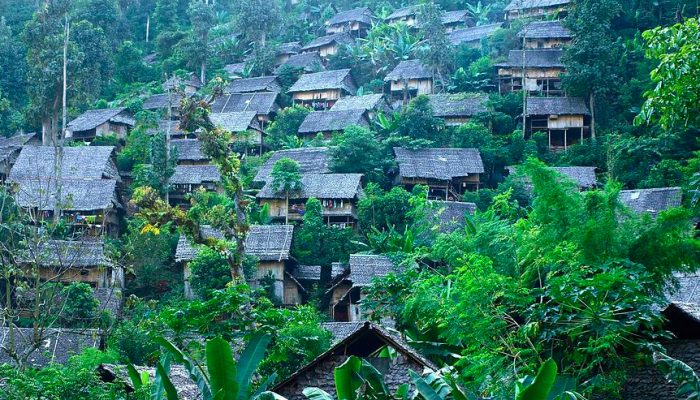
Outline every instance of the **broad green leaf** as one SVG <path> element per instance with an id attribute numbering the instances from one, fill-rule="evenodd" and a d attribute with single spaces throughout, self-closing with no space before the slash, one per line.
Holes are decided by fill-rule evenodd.
<path id="1" fill-rule="evenodd" d="M 416 386 L 417 391 L 427 400 L 443 400 L 440 396 L 428 383 L 413 370 L 409 370 L 409 374 L 413 381 Z"/>
<path id="2" fill-rule="evenodd" d="M 185 354 L 176 346 L 166 339 L 162 337 L 158 337 L 153 340 L 157 343 L 171 354 L 175 362 L 184 366 L 188 373 L 190 378 L 196 383 L 202 396 L 202 400 L 212 400 L 212 395 L 209 386 L 209 380 L 207 376 L 200 365 Z"/>
<path id="3" fill-rule="evenodd" d="M 536 376 L 531 384 L 523 389 L 516 397 L 516 400 L 546 400 L 555 382 L 557 374 L 557 368 L 556 364 L 552 359 L 548 359 L 540 368 Z"/>
<path id="4" fill-rule="evenodd" d="M 157 364 L 161 367 L 160 369 L 156 368 L 154 384 L 151 394 L 151 400 L 162 400 L 164 394 L 166 390 L 165 386 L 164 379 L 169 379 L 168 375 L 170 370 L 170 358 L 171 358 L 169 353 L 165 353 L 161 356 L 161 360 Z"/>
<path id="5" fill-rule="evenodd" d="M 165 392 L 167 400 L 179 400 L 179 397 L 177 391 L 172 383 L 166 370 L 163 365 L 159 362 L 156 366 L 156 375 L 162 386 Z"/>
<path id="6" fill-rule="evenodd" d="M 286 400 L 286 398 L 276 393 L 269 391 L 265 391 L 263 392 L 258 394 L 250 398 L 253 400 Z"/>
<path id="7" fill-rule="evenodd" d="M 334 369 L 334 374 L 336 389 L 338 400 L 356 400 L 356 391 L 364 384 L 358 374 L 362 365 L 362 360 L 354 356 L 350 356 L 346 361 Z"/>
<path id="8" fill-rule="evenodd" d="M 334 400 L 333 396 L 329 394 L 321 389 L 316 387 L 310 387 L 304 389 L 302 393 L 310 400 Z"/>
<path id="9" fill-rule="evenodd" d="M 264 392 L 268 391 L 269 387 L 273 385 L 275 382 L 277 378 L 278 374 L 275 372 L 269 376 L 268 377 L 264 382 L 257 387 L 255 391 L 251 396 L 251 398 L 255 398 L 260 395 Z"/>
<path id="10" fill-rule="evenodd" d="M 361 378 L 365 380 L 366 383 L 372 391 L 373 394 L 377 394 L 385 396 L 390 396 L 389 390 L 384 381 L 382 374 L 370 363 L 366 360 L 363 359 L 362 362 L 360 373 Z"/>
<path id="11" fill-rule="evenodd" d="M 127 364 L 127 372 L 132 384 L 133 388 L 137 391 L 142 387 L 144 382 L 142 381 L 141 376 L 134 366 L 131 364 Z"/>
<path id="12" fill-rule="evenodd" d="M 231 348 L 228 342 L 221 338 L 216 338 L 208 341 L 205 350 L 211 390 L 214 399 L 221 400 L 237 400 L 239 388 L 236 377 L 237 373 L 236 363 L 233 358 Z"/>
<path id="13" fill-rule="evenodd" d="M 251 379 L 253 374 L 264 357 L 267 348 L 271 340 L 271 335 L 260 333 L 256 333 L 250 340 L 246 347 L 241 354 L 238 361 L 237 368 L 238 369 L 236 378 L 238 386 L 238 400 L 244 400 L 248 394 Z"/>

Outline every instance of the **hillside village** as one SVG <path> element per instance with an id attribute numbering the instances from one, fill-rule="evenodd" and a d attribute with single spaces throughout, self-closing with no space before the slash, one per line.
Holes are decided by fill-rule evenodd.
<path id="1" fill-rule="evenodd" d="M 282 397 L 292 399 L 344 398 L 338 372 L 357 362 L 353 386 L 357 398 L 452 398 L 512 399 L 516 385 L 534 388 L 550 363 L 559 374 L 548 398 L 680 399 L 700 395 L 700 275 L 700 166 L 698 66 L 686 52 L 700 55 L 697 4 L 683 1 L 626 4 L 616 0 L 550 0 L 406 2 L 263 1 L 186 1 L 40 0 L 0 4 L 0 119 L 1 241 L 0 399 L 213 398 L 217 384 L 231 398 Z M 239 366 L 237 395 L 218 380 L 214 353 Z"/>

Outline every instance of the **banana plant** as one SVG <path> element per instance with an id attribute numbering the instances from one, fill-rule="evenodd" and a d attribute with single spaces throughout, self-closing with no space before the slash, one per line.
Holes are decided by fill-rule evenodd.
<path id="1" fill-rule="evenodd" d="M 256 391 L 252 391 L 251 382 L 253 375 L 264 356 L 271 339 L 268 334 L 255 334 L 248 343 L 237 362 L 233 356 L 230 344 L 222 338 L 217 338 L 207 341 L 205 348 L 206 362 L 206 368 L 190 357 L 165 338 L 155 339 L 165 351 L 165 355 L 156 366 L 156 373 L 151 392 L 151 400 L 179 400 L 179 396 L 169 377 L 170 364 L 171 360 L 185 368 L 191 380 L 197 384 L 202 400 L 266 400 L 283 399 L 279 396 L 266 390 L 276 378 L 273 374 Z M 135 389 L 139 389 L 148 383 L 148 378 L 137 372 L 133 365 L 129 365 L 127 369 L 130 378 Z"/>

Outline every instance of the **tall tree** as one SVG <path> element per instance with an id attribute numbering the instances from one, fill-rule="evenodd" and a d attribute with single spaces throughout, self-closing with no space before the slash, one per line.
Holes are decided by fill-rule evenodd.
<path id="1" fill-rule="evenodd" d="M 195 1 L 190 4 L 187 13 L 190 20 L 192 31 L 189 40 L 191 45 L 189 49 L 187 58 L 191 64 L 196 64 L 200 69 L 200 80 L 206 84 L 206 68 L 209 55 L 209 32 L 215 23 L 215 16 L 213 6 L 203 1 Z"/>
<path id="2" fill-rule="evenodd" d="M 420 52 L 420 56 L 422 60 L 432 71 L 434 83 L 440 83 L 440 87 L 444 88 L 447 84 L 445 77 L 450 75 L 452 55 L 452 46 L 447 37 L 442 20 L 443 11 L 440 6 L 432 2 L 427 2 L 421 6 L 418 15 L 418 19 L 424 39 L 424 45 Z"/>
<path id="3" fill-rule="evenodd" d="M 280 11 L 276 1 L 264 0 L 248 0 L 246 1 L 238 1 L 233 3 L 233 13 L 237 29 L 243 33 L 248 40 L 253 41 L 258 41 L 260 45 L 265 46 L 268 34 L 278 27 L 281 21 Z"/>
<path id="4" fill-rule="evenodd" d="M 568 46 L 563 59 L 567 69 L 567 73 L 563 78 L 563 83 L 568 95 L 588 98 L 592 119 L 592 136 L 595 137 L 596 111 L 597 99 L 602 100 L 614 93 L 617 76 L 616 69 L 620 48 L 613 34 L 612 21 L 622 10 L 619 0 L 576 0 L 566 21 L 574 37 L 573 43 Z"/>
<path id="5" fill-rule="evenodd" d="M 294 160 L 284 157 L 274 163 L 271 173 L 272 183 L 272 188 L 277 192 L 284 193 L 286 201 L 285 219 L 285 223 L 288 223 L 289 203 L 289 198 L 292 194 L 292 193 L 301 189 L 301 177 L 299 164 Z"/>

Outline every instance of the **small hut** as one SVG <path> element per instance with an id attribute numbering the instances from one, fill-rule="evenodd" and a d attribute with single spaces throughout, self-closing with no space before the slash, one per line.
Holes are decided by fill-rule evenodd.
<path id="1" fill-rule="evenodd" d="M 433 112 L 433 116 L 444 120 L 446 126 L 457 126 L 469 122 L 474 116 L 488 111 L 487 106 L 488 96 L 481 94 L 475 94 L 460 93 L 456 94 L 440 94 L 428 95 L 429 101 Z"/>
<path id="2" fill-rule="evenodd" d="M 417 15 L 419 10 L 419 6 L 415 5 L 398 9 L 385 18 L 385 22 L 388 24 L 402 23 L 410 27 L 417 27 Z"/>
<path id="3" fill-rule="evenodd" d="M 199 250 L 197 245 L 194 244 L 192 240 L 181 233 L 176 247 L 175 260 L 182 268 L 183 283 L 184 289 L 184 294 L 186 298 L 193 298 L 194 296 L 191 286 L 191 271 L 188 263 L 193 260 L 197 255 Z M 220 230 L 207 225 L 203 225 L 199 227 L 199 235 L 200 239 L 206 242 L 209 241 L 217 241 L 226 239 L 224 233 Z"/>
<path id="4" fill-rule="evenodd" d="M 513 50 L 509 52 L 508 59 L 504 62 L 496 64 L 498 71 L 498 78 L 499 92 L 502 94 L 526 89 L 530 95 L 543 96 L 560 96 L 564 95 L 561 79 L 561 75 L 565 72 L 565 67 L 562 61 L 563 49 L 551 48 L 553 49 L 525 50 Z"/>
<path id="5" fill-rule="evenodd" d="M 275 92 L 256 92 L 254 93 L 237 93 L 225 94 L 217 98 L 212 105 L 212 114 L 219 114 L 245 112 L 255 112 L 260 128 L 264 130 L 266 126 L 274 117 L 281 108 L 279 101 L 279 93 Z"/>
<path id="6" fill-rule="evenodd" d="M 590 113 L 584 99 L 571 97 L 529 97 L 527 101 L 526 124 L 526 132 L 528 137 L 535 132 L 546 132 L 548 137 L 548 145 L 551 150 L 565 150 L 570 146 L 590 137 Z"/>
<path id="7" fill-rule="evenodd" d="M 513 0 L 503 9 L 506 13 L 505 18 L 510 21 L 521 18 L 537 18 L 542 19 L 554 17 L 562 19 L 568 15 L 568 10 L 572 0 Z"/>
<path id="8" fill-rule="evenodd" d="M 288 200 L 285 194 L 273 189 L 272 181 L 268 181 L 256 196 L 261 205 L 268 205 L 270 218 L 277 221 L 302 221 L 307 200 L 312 197 L 318 199 L 322 204 L 322 212 L 325 223 L 343 228 L 354 226 L 357 220 L 356 204 L 362 195 L 361 174 L 303 174 L 301 181 L 301 189 L 291 193 Z"/>
<path id="9" fill-rule="evenodd" d="M 229 84 L 224 90 L 224 94 L 237 93 L 271 92 L 279 92 L 282 90 L 281 85 L 278 80 L 277 76 L 264 76 L 260 77 L 235 79 L 229 83 Z"/>
<path id="10" fill-rule="evenodd" d="M 490 37 L 501 28 L 501 23 L 491 24 L 452 30 L 448 35 L 448 40 L 455 46 L 463 44 L 469 45 L 471 47 L 477 48 L 481 47 L 482 40 Z"/>
<path id="11" fill-rule="evenodd" d="M 320 37 L 313 40 L 301 48 L 302 53 L 317 52 L 322 59 L 326 59 L 331 56 L 337 54 L 341 46 L 354 44 L 354 38 L 348 33 L 336 33 Z"/>
<path id="12" fill-rule="evenodd" d="M 187 94 L 192 94 L 198 91 L 203 85 L 200 79 L 193 73 L 189 73 L 183 78 L 176 76 L 174 76 L 168 79 L 163 83 L 162 87 L 165 92 L 172 91 L 182 91 Z"/>
<path id="13" fill-rule="evenodd" d="M 187 196 L 200 189 L 211 192 L 221 192 L 220 184 L 221 177 L 217 167 L 214 165 L 177 165 L 173 174 L 169 180 L 170 191 L 169 196 L 169 201 L 171 205 L 187 206 L 189 204 Z"/>
<path id="14" fill-rule="evenodd" d="M 392 101 L 401 101 L 405 104 L 414 97 L 421 95 L 431 94 L 433 91 L 433 75 L 429 68 L 423 65 L 420 60 L 401 61 L 384 79 L 384 83 L 388 84 L 388 90 Z"/>
<path id="15" fill-rule="evenodd" d="M 324 139 L 330 140 L 334 134 L 342 133 L 347 128 L 352 125 L 356 125 L 369 127 L 369 123 L 364 110 L 358 109 L 353 110 L 337 111 L 315 111 L 308 114 L 298 129 L 299 136 L 304 139 L 313 139 L 319 134 L 323 135 Z"/>
<path id="16" fill-rule="evenodd" d="M 372 27 L 374 16 L 369 8 L 365 7 L 362 7 L 340 12 L 334 15 L 331 19 L 326 22 L 326 30 L 327 34 L 349 33 L 354 37 L 365 37 L 367 33 Z"/>
<path id="17" fill-rule="evenodd" d="M 449 33 L 453 31 L 461 28 L 465 28 L 468 24 L 470 20 L 469 12 L 466 10 L 456 10 L 454 11 L 448 11 L 444 12 L 441 18 L 442 24 L 445 28 L 445 32 Z"/>
<path id="18" fill-rule="evenodd" d="M 129 111 L 125 108 L 112 108 L 108 109 L 102 109 L 88 110 L 67 124 L 65 137 L 68 139 L 90 142 L 96 138 L 109 135 L 113 135 L 121 140 L 125 140 L 129 130 L 136 124 Z M 43 143 L 48 145 L 48 142 Z"/>
<path id="19" fill-rule="evenodd" d="M 648 213 L 651 217 L 656 218 L 660 212 L 667 209 L 681 206 L 682 194 L 681 188 L 677 187 L 666 187 L 664 188 L 652 188 L 646 189 L 624 190 L 620 191 L 620 201 L 633 212 L 641 214 Z"/>
<path id="20" fill-rule="evenodd" d="M 296 41 L 286 42 L 279 45 L 276 49 L 276 65 L 281 65 L 285 63 L 292 56 L 298 54 L 301 50 L 301 46 L 300 42 Z"/>
<path id="21" fill-rule="evenodd" d="M 332 107 L 337 100 L 347 96 L 356 94 L 357 87 L 350 73 L 350 69 L 337 70 L 320 72 L 302 75 L 288 91 L 292 96 L 294 103 L 311 107 L 316 110 L 326 110 Z"/>
<path id="22" fill-rule="evenodd" d="M 366 94 L 368 95 L 356 96 L 351 96 L 342 98 L 336 102 L 330 110 L 333 111 L 364 110 L 370 121 L 376 120 L 376 113 L 390 113 L 392 110 L 389 104 L 383 94 Z"/>
<path id="23" fill-rule="evenodd" d="M 527 25 L 518 33 L 518 37 L 524 41 L 524 49 L 538 49 L 561 48 L 571 42 L 573 37 L 569 29 L 565 27 L 562 21 L 536 21 Z"/>
<path id="24" fill-rule="evenodd" d="M 258 115 L 256 111 L 246 111 L 242 112 L 213 113 L 208 116 L 214 125 L 222 128 L 234 134 L 233 138 L 233 142 L 244 147 L 238 151 L 254 154 L 262 154 L 264 147 L 264 133 L 258 121 Z"/>
<path id="25" fill-rule="evenodd" d="M 328 148 L 324 147 L 301 147 L 303 148 L 281 150 L 274 152 L 266 162 L 259 169 L 253 181 L 259 183 L 265 183 L 271 180 L 271 172 L 275 162 L 283 158 L 289 158 L 295 161 L 299 164 L 299 172 L 302 174 L 324 174 L 331 173 L 329 166 L 331 161 L 328 152 Z"/>
<path id="26" fill-rule="evenodd" d="M 322 60 L 318 52 L 309 52 L 291 55 L 275 69 L 275 73 L 280 73 L 283 69 L 288 68 L 296 70 L 301 70 L 306 73 L 316 73 L 325 70 Z"/>
<path id="27" fill-rule="evenodd" d="M 465 191 L 478 190 L 480 183 L 480 176 L 484 171 L 483 163 L 478 149 L 468 148 L 429 148 L 413 150 L 402 148 L 394 148 L 399 169 L 396 183 L 404 186 L 410 191 L 416 184 L 425 185 L 429 187 L 428 198 L 438 200 L 455 200 L 460 199 Z"/>
<path id="28" fill-rule="evenodd" d="M 248 231 L 245 242 L 245 249 L 246 255 L 258 258 L 257 276 L 247 278 L 253 288 L 260 288 L 266 279 L 272 279 L 275 296 L 285 305 L 294 305 L 302 303 L 302 293 L 306 290 L 291 273 L 293 269 L 293 262 L 290 253 L 294 227 L 290 225 L 252 225 Z"/>

